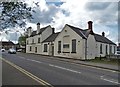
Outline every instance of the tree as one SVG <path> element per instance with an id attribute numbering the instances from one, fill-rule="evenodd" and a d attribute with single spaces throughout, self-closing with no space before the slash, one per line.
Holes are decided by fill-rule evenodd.
<path id="1" fill-rule="evenodd" d="M 25 46 L 26 42 L 26 38 L 28 38 L 24 35 L 23 35 L 19 37 L 18 42 L 20 45 Z"/>
<path id="2" fill-rule="evenodd" d="M 31 11 L 35 12 L 34 11 L 34 10 L 31 9 L 33 8 L 26 6 L 28 5 L 24 2 L 0 2 L 0 10 L 2 10 L 0 13 L 0 26 L 1 24 L 0 29 L 10 28 L 18 26 L 20 27 L 24 27 L 26 25 L 26 21 L 32 19 L 32 16 Z"/>

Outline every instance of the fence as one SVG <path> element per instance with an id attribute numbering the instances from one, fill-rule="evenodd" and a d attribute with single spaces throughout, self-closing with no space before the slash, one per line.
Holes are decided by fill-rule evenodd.
<path id="1" fill-rule="evenodd" d="M 106 58 L 111 59 L 120 59 L 120 55 L 106 55 Z"/>

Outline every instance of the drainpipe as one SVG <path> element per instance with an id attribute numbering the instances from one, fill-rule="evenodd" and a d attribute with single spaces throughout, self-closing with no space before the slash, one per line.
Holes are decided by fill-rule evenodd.
<path id="1" fill-rule="evenodd" d="M 87 60 L 87 39 L 85 39 L 85 60 Z"/>

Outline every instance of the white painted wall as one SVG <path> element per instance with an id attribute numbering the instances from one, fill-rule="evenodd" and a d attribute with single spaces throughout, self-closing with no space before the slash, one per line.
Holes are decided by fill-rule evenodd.
<path id="1" fill-rule="evenodd" d="M 109 56 L 110 53 L 110 46 L 112 46 L 112 52 L 114 55 L 114 45 L 115 47 L 115 52 L 117 47 L 117 46 L 112 44 L 108 44 L 100 42 L 96 42 L 97 45 L 96 50 L 96 57 L 101 57 L 99 56 L 104 57 L 106 54 L 106 44 L 108 47 L 107 51 Z M 100 44 L 102 44 L 102 54 L 100 54 Z"/>
<path id="2" fill-rule="evenodd" d="M 61 32 L 57 37 L 55 40 L 54 45 L 54 50 L 55 48 L 54 53 L 54 55 L 57 56 L 66 57 L 80 59 L 84 59 L 84 46 L 85 48 L 84 44 L 85 40 L 83 39 L 81 38 L 83 37 L 81 37 L 75 32 L 67 26 L 65 26 L 63 30 Z M 69 47 L 69 52 L 71 53 L 65 53 L 63 53 L 63 37 L 67 35 L 71 36 L 69 38 L 70 41 L 67 42 L 71 42 L 69 44 L 70 49 Z M 72 39 L 76 39 L 76 53 L 72 53 L 71 54 L 72 51 Z M 61 41 L 61 53 L 58 53 L 58 41 Z M 65 32 L 66 31 L 68 32 Z"/>
<path id="3" fill-rule="evenodd" d="M 94 59 L 96 55 L 96 42 L 94 36 L 94 35 L 89 34 L 87 41 L 87 59 Z"/>
<path id="4" fill-rule="evenodd" d="M 32 37 L 27 38 L 26 41 L 26 43 L 28 39 L 29 42 L 26 46 L 26 53 L 35 53 L 35 47 L 37 47 L 37 53 L 35 54 L 43 54 L 48 55 L 48 53 L 44 53 L 43 51 L 44 47 L 43 49 L 44 45 L 42 43 L 38 43 L 38 39 L 40 36 L 40 42 L 41 42 L 48 38 L 52 33 L 52 29 L 49 25 L 49 27 L 46 28 L 48 29 L 46 29 L 41 33 L 43 34 L 37 35 L 36 35 Z M 34 43 L 36 44 L 32 44 L 32 39 L 34 39 Z M 29 50 L 31 45 L 32 49 L 32 51 Z"/>

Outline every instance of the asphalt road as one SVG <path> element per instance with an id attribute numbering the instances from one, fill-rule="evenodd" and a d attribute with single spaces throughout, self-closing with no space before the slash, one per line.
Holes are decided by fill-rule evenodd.
<path id="1" fill-rule="evenodd" d="M 4 62 L 2 62 L 3 67 L 2 70 L 2 78 L 3 76 L 2 80 L 2 84 L 3 86 L 6 85 L 43 85 L 39 83 L 27 76 L 16 69 L 8 64 Z"/>
<path id="2" fill-rule="evenodd" d="M 9 61 L 26 70 L 34 75 L 39 78 L 50 84 L 55 86 L 56 85 L 120 85 L 120 82 L 118 80 L 118 72 L 111 71 L 107 70 L 94 68 L 81 65 L 71 64 L 73 63 L 58 60 L 52 57 L 39 55 L 31 54 L 20 53 L 14 54 L 3 53 L 3 58 Z M 20 77 L 18 76 L 18 78 L 22 78 Z M 5 78 L 4 76 L 3 78 Z M 4 68 L 4 65 L 3 66 Z"/>

